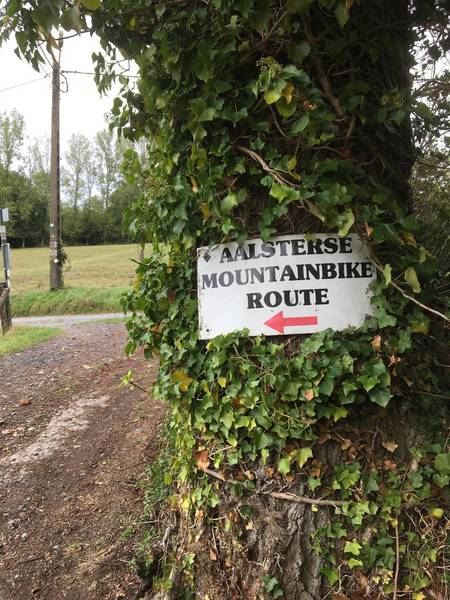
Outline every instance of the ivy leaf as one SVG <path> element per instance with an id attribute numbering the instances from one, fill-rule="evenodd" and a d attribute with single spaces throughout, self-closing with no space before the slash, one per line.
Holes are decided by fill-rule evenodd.
<path id="1" fill-rule="evenodd" d="M 404 277 L 405 280 L 409 285 L 415 294 L 420 293 L 421 289 L 420 283 L 417 276 L 415 269 L 413 267 L 409 267 L 405 270 Z"/>
<path id="2" fill-rule="evenodd" d="M 238 203 L 237 194 L 233 192 L 231 192 L 221 200 L 221 208 L 224 213 L 228 213 L 232 211 L 232 210 Z"/>
<path id="3" fill-rule="evenodd" d="M 217 380 L 218 383 L 221 388 L 225 388 L 227 384 L 227 382 L 226 378 L 223 377 L 219 377 Z"/>
<path id="4" fill-rule="evenodd" d="M 450 475 L 450 452 L 446 452 L 448 453 L 443 453 L 437 454 L 434 460 L 434 468 L 442 475 Z"/>
<path id="5" fill-rule="evenodd" d="M 250 14 L 249 21 L 252 27 L 261 34 L 265 30 L 272 16 L 272 10 L 270 6 L 270 1 L 265 0 L 264 2 L 259 2 L 260 7 L 256 10 L 255 10 Z"/>
<path id="6" fill-rule="evenodd" d="M 81 0 L 82 5 L 86 8 L 86 9 L 95 11 L 96 10 L 101 7 L 101 0 Z"/>
<path id="7" fill-rule="evenodd" d="M 306 463 L 313 455 L 311 447 L 304 447 L 306 448 L 302 448 L 295 453 L 295 459 L 299 468 L 303 467 Z"/>
<path id="8" fill-rule="evenodd" d="M 309 116 L 309 112 L 305 112 L 299 120 L 297 120 L 292 129 L 292 134 L 298 134 L 302 132 L 307 126 L 308 125 L 310 120 Z"/>
<path id="9" fill-rule="evenodd" d="M 286 456 L 279 459 L 277 464 L 277 468 L 280 474 L 285 475 L 286 475 L 290 472 L 290 468 L 291 460 L 289 456 Z"/>
<path id="10" fill-rule="evenodd" d="M 187 374 L 180 370 L 178 370 L 171 374 L 172 381 L 179 384 L 179 388 L 182 392 L 186 392 L 188 389 L 193 380 L 192 378 L 187 375 Z"/>
<path id="11" fill-rule="evenodd" d="M 370 391 L 369 397 L 371 401 L 377 404 L 383 408 L 387 406 L 389 402 L 392 397 L 392 395 L 389 388 L 376 388 Z"/>
<path id="12" fill-rule="evenodd" d="M 347 236 L 351 227 L 352 227 L 355 221 L 355 217 L 353 212 L 351 209 L 347 209 L 341 216 L 341 223 L 340 227 L 338 231 L 339 236 Z"/>
<path id="13" fill-rule="evenodd" d="M 290 14 L 307 14 L 310 10 L 311 5 L 313 0 L 287 0 L 286 10 Z"/>
<path id="14" fill-rule="evenodd" d="M 361 546 L 355 539 L 352 541 L 347 541 L 345 544 L 344 548 L 344 552 L 347 553 L 351 554 L 354 556 L 359 556 L 360 554 Z"/>
<path id="15" fill-rule="evenodd" d="M 385 279 L 386 285 L 389 285 L 391 283 L 392 277 L 392 268 L 390 264 L 386 264 L 383 270 L 383 274 Z"/>
<path id="16" fill-rule="evenodd" d="M 333 411 L 333 416 L 334 422 L 337 422 L 339 419 L 344 418 L 348 415 L 348 411 L 345 407 L 341 406 L 337 407 L 335 407 Z"/>
<path id="17" fill-rule="evenodd" d="M 284 97 L 281 97 L 276 103 L 276 107 L 280 115 L 287 118 L 292 116 L 296 111 L 298 106 L 296 102 L 292 102 L 288 103 Z"/>
<path id="18" fill-rule="evenodd" d="M 349 10 L 346 2 L 340 2 L 336 8 L 335 11 L 335 15 L 338 22 L 341 28 L 343 28 L 347 22 L 349 18 Z"/>

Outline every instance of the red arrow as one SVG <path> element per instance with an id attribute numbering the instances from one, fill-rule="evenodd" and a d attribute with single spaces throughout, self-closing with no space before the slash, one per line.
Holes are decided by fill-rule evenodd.
<path id="1" fill-rule="evenodd" d="M 284 328 L 287 327 L 301 326 L 314 325 L 318 325 L 318 319 L 316 316 L 294 317 L 284 317 L 283 311 L 281 311 L 266 321 L 264 324 L 284 335 Z"/>

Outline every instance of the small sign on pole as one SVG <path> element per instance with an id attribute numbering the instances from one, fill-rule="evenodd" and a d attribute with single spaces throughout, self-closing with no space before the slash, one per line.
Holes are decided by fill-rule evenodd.
<path id="1" fill-rule="evenodd" d="M 376 280 L 376 270 L 369 258 L 364 242 L 355 234 L 342 237 L 330 234 L 280 236 L 265 242 L 260 239 L 247 240 L 240 247 L 236 242 L 199 248 L 197 260 L 200 339 L 205 339 L 247 328 L 252 336 L 261 335 L 281 335 L 313 333 L 329 328 L 342 330 L 350 326 L 361 326 L 367 314 L 372 314 L 369 285 Z"/>
<path id="2" fill-rule="evenodd" d="M 7 208 L 1 208 L 0 211 L 0 224 L 4 224 L 8 222 L 9 220 L 9 209 Z"/>
<path id="3" fill-rule="evenodd" d="M 3 262 L 3 267 L 6 271 L 11 269 L 11 252 L 10 245 L 11 244 L 7 243 L 1 246 Z"/>

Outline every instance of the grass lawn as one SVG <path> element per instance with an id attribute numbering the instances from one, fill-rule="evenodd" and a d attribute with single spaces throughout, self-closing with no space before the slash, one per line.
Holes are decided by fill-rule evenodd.
<path id="1" fill-rule="evenodd" d="M 120 297 L 132 282 L 136 265 L 131 259 L 138 259 L 138 246 L 133 245 L 80 246 L 64 248 L 69 258 L 69 267 L 64 273 L 65 289 L 51 292 L 48 291 L 49 268 L 49 253 L 48 248 L 12 249 L 11 295 L 13 316 L 26 316 L 86 313 L 120 312 Z"/>
<path id="2" fill-rule="evenodd" d="M 125 245 L 87 246 L 66 247 L 65 250 L 69 258 L 69 268 L 64 274 L 65 287 L 88 288 L 102 288 L 125 287 L 129 286 L 133 278 L 136 265 L 131 259 L 138 259 L 138 248 L 136 244 Z M 33 291 L 48 291 L 49 275 L 49 248 L 12 249 L 12 292 L 18 294 Z"/>
<path id="3" fill-rule="evenodd" d="M 11 353 L 16 353 L 21 351 L 26 348 L 30 347 L 47 340 L 63 332 L 61 329 L 45 327 L 14 327 L 3 336 L 0 334 L 0 357 L 4 356 Z"/>

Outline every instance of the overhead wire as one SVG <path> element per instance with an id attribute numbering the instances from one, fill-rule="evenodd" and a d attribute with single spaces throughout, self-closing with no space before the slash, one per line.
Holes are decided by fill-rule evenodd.
<path id="1" fill-rule="evenodd" d="M 44 76 L 31 80 L 21 83 L 17 84 L 1 89 L 0 88 L 0 93 L 21 87 L 40 81 L 50 76 L 47 72 Z"/>

